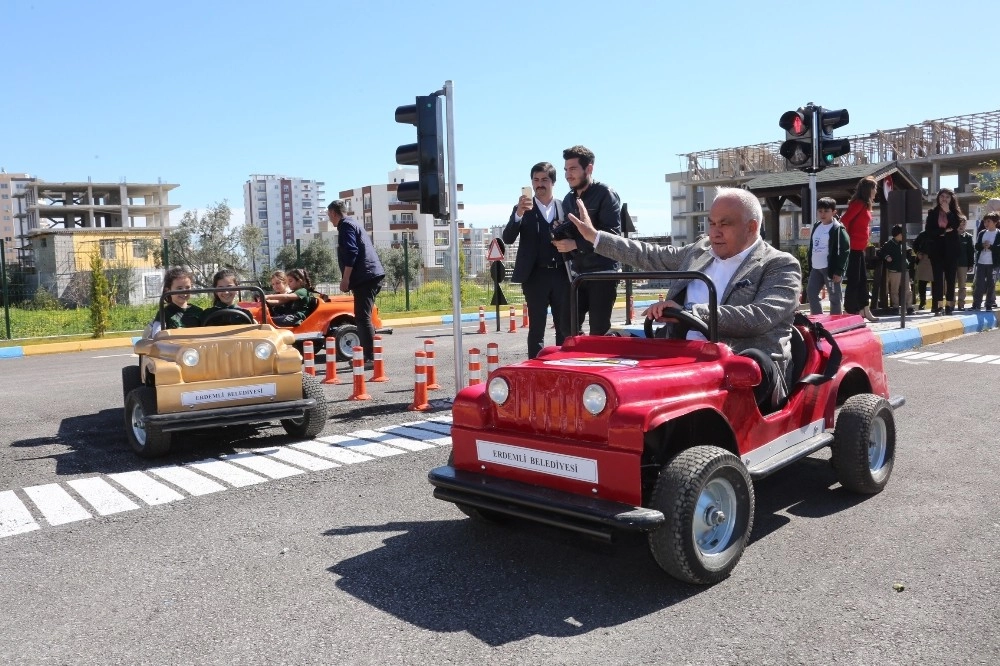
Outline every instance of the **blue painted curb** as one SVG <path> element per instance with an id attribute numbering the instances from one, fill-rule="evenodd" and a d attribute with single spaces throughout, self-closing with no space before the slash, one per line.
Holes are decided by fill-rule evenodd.
<path id="1" fill-rule="evenodd" d="M 0 347 L 0 358 L 19 358 L 24 356 L 23 351 L 23 347 L 19 346 L 14 347 Z"/>
<path id="2" fill-rule="evenodd" d="M 997 323 L 995 313 L 991 311 L 986 311 L 982 312 L 975 312 L 958 317 L 963 324 L 965 333 L 975 333 L 989 330 L 996 327 Z"/>
<path id="3" fill-rule="evenodd" d="M 880 331 L 875 334 L 882 340 L 883 355 L 887 355 L 915 348 L 922 347 L 922 337 L 918 327 L 894 330 L 890 331 Z"/>
<path id="4" fill-rule="evenodd" d="M 478 321 L 479 317 L 479 313 L 462 313 L 460 321 L 465 322 Z M 453 315 L 443 315 L 441 318 L 441 324 L 449 324 L 453 323 L 454 319 Z M 485 319 L 489 320 L 497 318 L 495 312 L 486 311 L 485 314 Z M 505 308 L 510 306 L 501 306 Z"/>

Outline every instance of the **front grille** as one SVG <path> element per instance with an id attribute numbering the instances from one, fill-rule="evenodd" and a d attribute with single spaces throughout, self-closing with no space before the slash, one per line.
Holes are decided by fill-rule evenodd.
<path id="1" fill-rule="evenodd" d="M 200 353 L 200 363 L 193 368 L 183 367 L 184 378 L 186 382 L 201 381 L 208 379 L 230 379 L 256 376 L 255 366 L 256 358 L 254 354 L 255 340 L 228 340 L 224 342 L 211 342 L 201 343 L 194 347 Z"/>
<path id="2" fill-rule="evenodd" d="M 587 430 L 593 430 L 593 419 L 583 408 L 581 400 L 584 388 L 594 382 L 594 378 L 586 375 L 573 375 L 562 372 L 533 371 L 504 374 L 511 386 L 511 398 L 503 405 L 497 408 L 497 425 L 502 428 L 511 428 L 523 432 L 569 438 L 585 434 Z"/>

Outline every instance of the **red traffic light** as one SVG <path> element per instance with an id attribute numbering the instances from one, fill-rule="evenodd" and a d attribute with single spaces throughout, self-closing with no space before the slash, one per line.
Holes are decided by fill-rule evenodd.
<path id="1" fill-rule="evenodd" d="M 790 136 L 797 137 L 801 137 L 811 130 L 810 124 L 803 111 L 787 111 L 779 118 L 779 126 L 787 132 Z"/>

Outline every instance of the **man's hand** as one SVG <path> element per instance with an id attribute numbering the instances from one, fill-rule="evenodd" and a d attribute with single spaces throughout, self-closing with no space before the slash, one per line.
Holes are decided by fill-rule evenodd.
<path id="1" fill-rule="evenodd" d="M 578 211 L 579 215 L 568 214 L 568 219 L 573 222 L 576 227 L 579 231 L 582 237 L 592 244 L 596 238 L 597 231 L 592 222 L 583 200 L 577 199 Z"/>
<path id="2" fill-rule="evenodd" d="M 522 195 L 519 199 L 516 213 L 516 217 L 523 217 L 527 211 L 533 209 L 533 201 L 532 197 Z"/>
<path id="3" fill-rule="evenodd" d="M 643 317 L 651 319 L 660 322 L 674 322 L 679 321 L 675 318 L 669 316 L 663 317 L 663 311 L 668 308 L 683 309 L 683 307 L 674 301 L 669 300 L 665 301 L 658 301 L 647 308 L 643 313 Z"/>
<path id="4" fill-rule="evenodd" d="M 346 293 L 350 292 L 349 284 L 347 279 L 346 278 L 341 280 L 340 285 L 340 289 L 342 293 Z"/>
<path id="5" fill-rule="evenodd" d="M 836 274 L 832 276 L 832 279 L 834 283 L 841 283 L 842 279 L 842 275 L 836 275 Z"/>
<path id="6" fill-rule="evenodd" d="M 575 240 L 571 239 L 565 239 L 561 240 L 553 240 L 552 243 L 560 253 L 566 253 L 571 252 L 577 249 L 577 244 Z"/>

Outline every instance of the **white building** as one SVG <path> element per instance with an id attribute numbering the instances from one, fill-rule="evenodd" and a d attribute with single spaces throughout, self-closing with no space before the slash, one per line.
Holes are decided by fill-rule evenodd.
<path id="1" fill-rule="evenodd" d="M 23 238 L 26 233 L 22 228 L 22 221 L 18 217 L 20 200 L 15 196 L 23 192 L 34 179 L 27 173 L 8 173 L 4 170 L 0 170 L 0 239 L 4 240 L 5 260 L 9 266 L 19 260 L 19 249 L 27 245 L 27 241 Z"/>
<path id="2" fill-rule="evenodd" d="M 359 221 L 370 234 L 376 247 L 390 247 L 406 238 L 409 248 L 420 251 L 425 268 L 439 267 L 443 268 L 452 248 L 454 239 L 450 238 L 450 222 L 419 213 L 419 204 L 400 202 L 396 196 L 396 191 L 400 183 L 414 181 L 418 178 L 417 169 L 400 169 L 388 172 L 387 183 L 371 185 L 340 191 L 338 196 L 349 210 L 352 217 Z M 459 221 L 459 245 L 464 247 L 469 243 L 463 222 Z M 331 230 L 321 236 L 334 241 L 335 232 Z M 456 208 L 460 211 L 464 209 L 464 204 L 460 200 Z M 463 184 L 457 184 L 459 194 L 463 191 Z M 473 269 L 467 263 L 467 271 Z"/>
<path id="3" fill-rule="evenodd" d="M 272 265 L 282 247 L 295 244 L 295 240 L 310 241 L 327 228 L 327 219 L 324 182 L 280 175 L 251 175 L 244 185 L 244 202 L 245 222 L 265 230 L 265 236 L 257 256 L 258 265 Z"/>

